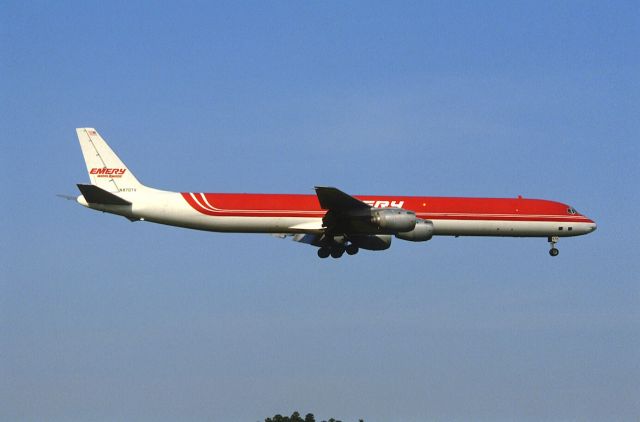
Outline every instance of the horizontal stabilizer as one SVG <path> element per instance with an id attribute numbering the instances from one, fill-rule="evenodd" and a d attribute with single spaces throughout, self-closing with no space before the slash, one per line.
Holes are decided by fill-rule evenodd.
<path id="1" fill-rule="evenodd" d="M 341 212 L 359 209 L 367 209 L 372 207 L 354 197 L 349 195 L 334 187 L 315 187 L 315 190 L 320 203 L 321 208 L 327 210 L 332 210 Z"/>
<path id="2" fill-rule="evenodd" d="M 93 185 L 77 184 L 78 187 L 86 201 L 90 204 L 117 205 L 131 205 L 131 202 L 127 201 L 126 200 L 111 193 L 97 186 Z"/>

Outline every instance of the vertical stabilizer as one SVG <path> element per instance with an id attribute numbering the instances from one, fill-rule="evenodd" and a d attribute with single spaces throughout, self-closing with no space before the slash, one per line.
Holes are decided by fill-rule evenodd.
<path id="1" fill-rule="evenodd" d="M 108 145 L 95 129 L 91 128 L 77 128 L 77 134 L 86 164 L 91 184 L 99 187 L 109 192 L 133 192 L 142 187 L 140 183 L 126 166 Z"/>

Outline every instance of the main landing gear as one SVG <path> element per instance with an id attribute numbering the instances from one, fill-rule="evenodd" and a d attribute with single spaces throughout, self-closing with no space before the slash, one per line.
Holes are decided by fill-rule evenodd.
<path id="1" fill-rule="evenodd" d="M 355 244 L 350 243 L 346 245 L 335 244 L 328 246 L 323 246 L 318 249 L 317 253 L 320 258 L 326 258 L 330 256 L 336 259 L 342 257 L 345 252 L 349 255 L 354 255 L 358 253 L 359 249 Z"/>
<path id="2" fill-rule="evenodd" d="M 558 255 L 559 254 L 559 250 L 555 247 L 557 242 L 559 241 L 559 237 L 557 236 L 549 236 L 548 239 L 549 244 L 550 242 L 551 249 L 549 250 L 549 254 L 554 257 Z"/>

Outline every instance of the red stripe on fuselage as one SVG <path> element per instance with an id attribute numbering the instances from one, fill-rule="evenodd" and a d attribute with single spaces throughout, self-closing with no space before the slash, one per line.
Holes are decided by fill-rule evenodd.
<path id="1" fill-rule="evenodd" d="M 275 217 L 297 217 L 320 218 L 325 214 L 325 210 L 320 209 L 316 195 L 257 194 L 225 194 L 181 193 L 190 206 L 202 214 L 213 216 Z"/>
<path id="2" fill-rule="evenodd" d="M 451 197 L 365 196 L 355 196 L 362 201 L 389 201 L 402 202 L 405 209 L 414 211 L 419 218 L 434 220 L 488 220 L 511 221 L 555 221 L 569 223 L 581 222 L 588 223 L 593 221 L 580 214 L 569 214 L 567 205 L 559 202 L 536 199 L 512 198 L 473 198 Z M 182 193 L 183 197 L 192 208 L 203 214 L 213 216 L 280 217 L 322 217 L 326 211 L 321 209 L 316 195 L 266 194 Z"/>

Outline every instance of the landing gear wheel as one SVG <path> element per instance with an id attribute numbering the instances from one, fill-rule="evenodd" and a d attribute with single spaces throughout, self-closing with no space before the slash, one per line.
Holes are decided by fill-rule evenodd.
<path id="1" fill-rule="evenodd" d="M 328 247 L 322 247 L 318 249 L 317 253 L 318 257 L 322 258 L 326 258 L 330 255 L 331 251 Z"/>
<path id="2" fill-rule="evenodd" d="M 357 246 L 353 244 L 350 244 L 346 246 L 346 249 L 345 249 L 348 255 L 353 255 L 357 254 L 359 250 L 358 246 Z"/>
<path id="3" fill-rule="evenodd" d="M 343 253 L 344 255 L 345 249 L 342 247 L 335 247 L 331 249 L 330 255 L 334 258 L 336 259 L 342 257 Z"/>
<path id="4" fill-rule="evenodd" d="M 559 241 L 559 237 L 557 236 L 549 236 L 548 239 L 549 244 L 550 242 L 551 249 L 549 250 L 549 254 L 554 257 L 558 255 L 559 254 L 559 250 L 555 247 L 558 241 Z"/>

